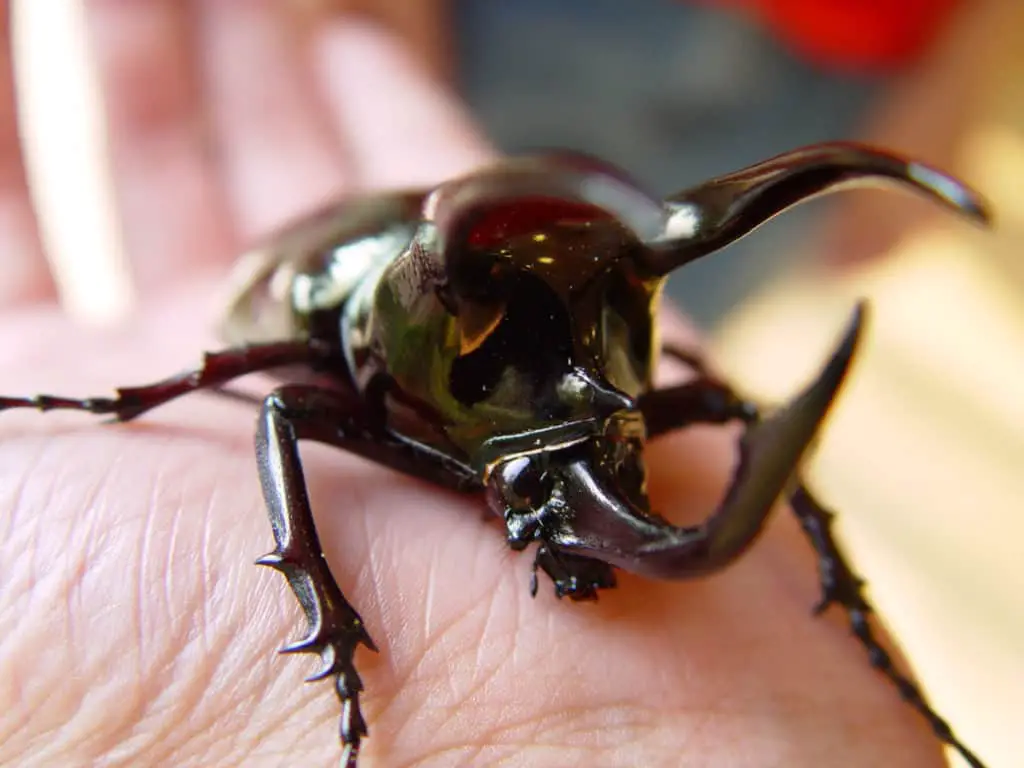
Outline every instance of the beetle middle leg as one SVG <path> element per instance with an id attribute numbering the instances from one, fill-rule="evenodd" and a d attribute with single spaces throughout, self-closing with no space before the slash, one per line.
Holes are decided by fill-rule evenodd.
<path id="1" fill-rule="evenodd" d="M 17 408 L 30 408 L 42 411 L 61 410 L 77 410 L 99 415 L 111 415 L 115 421 L 129 421 L 148 411 L 180 397 L 202 390 L 215 390 L 230 381 L 249 374 L 292 365 L 307 365 L 316 367 L 326 354 L 318 345 L 305 341 L 286 341 L 235 347 L 206 354 L 200 366 L 148 385 L 117 389 L 114 397 L 71 398 L 44 394 L 26 397 L 0 396 L 0 411 Z"/>
<path id="2" fill-rule="evenodd" d="M 817 616 L 833 605 L 839 605 L 847 614 L 852 632 L 867 652 L 870 663 L 894 684 L 903 699 L 925 718 L 938 738 L 955 749 L 975 768 L 984 768 L 980 759 L 957 738 L 948 722 L 933 709 L 917 685 L 897 670 L 888 652 L 880 645 L 871 628 L 869 617 L 875 611 L 863 594 L 864 580 L 856 574 L 832 533 L 832 524 L 835 514 L 822 505 L 801 480 L 788 502 L 817 555 L 822 597 L 813 610 Z M 692 368 L 697 378 L 685 384 L 653 391 L 641 397 L 639 407 L 644 414 L 649 438 L 697 424 L 723 424 L 735 420 L 751 427 L 761 419 L 757 404 L 740 397 L 727 383 L 713 376 L 701 355 L 692 351 L 666 346 L 662 352 Z"/>

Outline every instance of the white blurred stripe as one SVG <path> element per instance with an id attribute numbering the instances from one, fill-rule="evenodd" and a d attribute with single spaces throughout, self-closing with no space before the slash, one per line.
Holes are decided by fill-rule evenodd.
<path id="1" fill-rule="evenodd" d="M 133 302 L 132 288 L 121 245 L 105 154 L 104 125 L 99 94 L 87 51 L 83 7 L 79 0 L 13 0 L 13 27 L 16 74 L 21 107 L 20 118 L 30 187 L 39 213 L 41 232 L 65 309 L 77 319 L 94 323 L 108 323 L 124 316 Z"/>

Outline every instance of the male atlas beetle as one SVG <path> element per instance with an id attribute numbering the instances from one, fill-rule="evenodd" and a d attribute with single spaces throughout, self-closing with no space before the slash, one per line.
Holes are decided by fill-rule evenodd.
<path id="1" fill-rule="evenodd" d="M 199 369 L 148 386 L 118 390 L 115 398 L 0 398 L 0 408 L 78 409 L 126 421 L 189 391 L 220 388 L 233 379 L 256 371 L 277 370 L 289 382 L 264 399 L 256 433 L 258 469 L 277 547 L 258 562 L 284 573 L 309 620 L 308 636 L 284 650 L 320 653 L 324 665 L 315 679 L 332 677 L 342 706 L 343 765 L 354 767 L 366 728 L 360 709 L 361 681 L 353 663 L 357 646 L 375 644 L 327 567 L 314 525 L 297 448 L 300 439 L 328 443 L 439 485 L 484 496 L 491 511 L 504 520 L 509 545 L 518 551 L 536 542 L 532 591 L 538 568 L 550 577 L 558 595 L 584 601 L 615 585 L 614 567 L 668 580 L 704 575 L 729 565 L 755 541 L 777 499 L 785 493 L 819 558 L 823 596 L 817 610 L 840 604 L 871 661 L 930 723 L 936 735 L 976 766 L 981 765 L 877 643 L 867 622 L 871 609 L 830 531 L 831 517 L 795 475 L 848 370 L 864 321 L 861 305 L 824 369 L 805 391 L 768 418 L 707 372 L 698 355 L 659 347 L 655 312 L 669 272 L 730 243 L 788 207 L 813 196 L 864 181 L 891 180 L 914 188 L 979 221 L 988 220 L 982 202 L 959 182 L 929 167 L 862 146 L 834 143 L 795 151 L 660 200 L 650 197 L 617 169 L 589 157 L 565 153 L 508 159 L 426 191 L 381 194 L 347 202 L 301 221 L 245 257 L 237 268 L 239 285 L 222 329 L 230 349 L 208 355 Z M 720 424 L 735 420 L 747 425 L 731 485 L 719 507 L 700 526 L 676 527 L 660 516 L 648 504 L 643 449 L 648 439 L 695 424 Z M 697 378 L 677 387 L 653 389 L 653 371 L 663 351 L 690 365 Z"/>

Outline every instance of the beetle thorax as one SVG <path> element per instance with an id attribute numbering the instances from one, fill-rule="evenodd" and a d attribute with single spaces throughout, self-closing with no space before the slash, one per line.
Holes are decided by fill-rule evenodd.
<path id="1" fill-rule="evenodd" d="M 612 217 L 595 215 L 593 209 L 550 212 L 533 223 L 521 204 L 512 210 L 498 210 L 463 242 L 443 243 L 430 223 L 424 224 L 405 253 L 388 266 L 378 283 L 365 322 L 366 347 L 358 377 L 363 387 L 377 374 L 386 374 L 399 401 L 417 414 L 407 426 L 421 440 L 438 430 L 470 458 L 488 438 L 600 415 L 626 406 L 649 385 L 654 344 L 653 313 L 661 284 L 638 277 L 628 256 L 637 243 Z"/>

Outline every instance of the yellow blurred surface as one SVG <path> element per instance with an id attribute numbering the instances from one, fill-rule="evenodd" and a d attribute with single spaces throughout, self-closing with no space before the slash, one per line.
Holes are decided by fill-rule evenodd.
<path id="1" fill-rule="evenodd" d="M 1016 45 L 1000 59 L 985 107 L 957 148 L 967 174 L 994 204 L 997 229 L 987 233 L 948 219 L 911 234 L 886 259 L 842 276 L 820 273 L 786 276 L 734 315 L 716 337 L 721 366 L 756 396 L 776 402 L 788 397 L 818 367 L 857 298 L 868 297 L 873 308 L 865 346 L 809 469 L 816 487 L 840 513 L 839 532 L 871 588 L 871 597 L 906 651 L 938 710 L 951 719 L 962 738 L 992 766 L 1024 766 L 1024 511 L 1024 45 Z"/>

